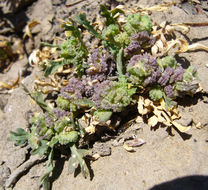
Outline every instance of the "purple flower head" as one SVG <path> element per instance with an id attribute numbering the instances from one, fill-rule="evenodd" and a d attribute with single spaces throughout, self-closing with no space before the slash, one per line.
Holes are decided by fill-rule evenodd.
<path id="1" fill-rule="evenodd" d="M 159 78 L 158 83 L 162 86 L 164 86 L 168 83 L 171 76 L 174 72 L 174 69 L 168 66 L 165 70 L 161 77 Z"/>
<path id="2" fill-rule="evenodd" d="M 174 96 L 174 94 L 173 87 L 170 85 L 166 86 L 165 86 L 164 90 L 166 94 L 169 98 L 173 98 Z"/>
<path id="3" fill-rule="evenodd" d="M 68 115 L 70 113 L 68 111 L 57 109 L 59 108 L 54 108 L 53 111 L 53 113 L 58 119 Z"/>
<path id="4" fill-rule="evenodd" d="M 184 70 L 181 66 L 177 68 L 174 72 L 172 76 L 171 75 L 170 83 L 173 83 L 178 81 L 182 81 L 184 72 Z"/>

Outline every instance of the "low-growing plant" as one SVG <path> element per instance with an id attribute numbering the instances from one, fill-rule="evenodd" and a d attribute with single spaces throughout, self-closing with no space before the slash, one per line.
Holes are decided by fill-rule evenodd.
<path id="1" fill-rule="evenodd" d="M 66 66 L 72 70 L 68 81 L 68 85 L 62 87 L 57 98 L 54 102 L 54 106 L 49 105 L 44 102 L 41 92 L 31 93 L 26 90 L 29 95 L 37 102 L 44 111 L 31 118 L 28 130 L 19 129 L 15 132 L 11 132 L 11 139 L 16 141 L 16 145 L 29 144 L 31 149 L 31 154 L 39 154 L 41 157 L 46 155 L 48 159 L 46 167 L 46 173 L 41 179 L 41 183 L 45 189 L 50 189 L 50 177 L 54 168 L 53 158 L 55 150 L 63 147 L 71 151 L 71 155 L 69 161 L 69 172 L 73 173 L 79 164 L 82 173 L 84 177 L 88 177 L 89 171 L 84 158 L 87 155 L 88 151 L 84 149 L 78 148 L 80 139 L 84 139 L 87 133 L 94 133 L 88 128 L 93 125 L 111 125 L 107 122 L 111 119 L 115 113 L 124 112 L 127 107 L 137 104 L 138 96 L 148 97 L 154 102 L 165 102 L 167 111 L 172 109 L 176 104 L 177 98 L 187 94 L 191 95 L 195 94 L 199 86 L 196 69 L 191 66 L 185 70 L 176 60 L 173 56 L 154 57 L 151 53 L 151 48 L 154 44 L 156 40 L 151 33 L 153 24 L 149 16 L 138 13 L 128 15 L 122 23 L 119 19 L 119 15 L 125 15 L 124 11 L 117 8 L 111 11 L 107 10 L 105 6 L 101 5 L 101 16 L 105 19 L 102 31 L 95 28 L 87 19 L 85 14 L 76 15 L 74 20 L 70 19 L 62 24 L 68 38 L 60 45 L 55 45 L 44 44 L 53 47 L 59 52 L 60 61 L 51 60 L 50 65 L 46 65 L 45 76 L 53 75 L 60 67 Z M 83 27 L 99 41 L 97 48 L 90 48 L 85 45 L 82 32 Z M 80 122 L 84 116 L 88 117 L 87 127 Z M 95 121 L 90 123 L 90 119 Z"/>

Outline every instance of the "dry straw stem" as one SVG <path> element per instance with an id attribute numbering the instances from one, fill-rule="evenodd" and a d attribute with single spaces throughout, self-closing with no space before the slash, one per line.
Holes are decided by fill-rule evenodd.
<path id="1" fill-rule="evenodd" d="M 26 30 L 23 36 L 23 40 L 25 40 L 26 36 L 27 36 L 32 39 L 33 37 L 31 31 L 31 29 L 37 25 L 38 23 L 39 25 L 39 22 L 35 20 L 34 20 L 30 22 L 26 25 Z"/>
<path id="2" fill-rule="evenodd" d="M 48 82 L 39 78 L 40 77 L 36 76 L 36 80 L 34 81 L 35 85 L 34 89 L 37 91 L 38 90 L 41 88 L 42 93 L 45 94 L 52 93 L 50 92 L 56 91 L 60 91 L 61 87 L 68 84 L 69 83 L 64 80 L 62 80 L 57 77 L 57 75 L 51 75 L 53 76 L 48 76 L 49 81 Z"/>
<path id="3" fill-rule="evenodd" d="M 181 117 L 176 107 L 172 107 L 172 108 L 168 110 L 166 109 L 164 100 L 160 100 L 162 101 L 158 104 L 154 104 L 154 102 L 149 99 L 144 99 L 144 97 L 140 96 L 139 95 L 138 102 L 138 112 L 143 116 L 149 114 L 149 113 L 153 113 L 154 115 L 149 118 L 148 121 L 148 125 L 152 127 L 154 127 L 159 124 L 159 125 L 162 124 L 166 126 L 170 127 L 174 126 L 175 127 L 181 132 L 183 133 L 187 131 L 192 127 L 188 126 L 184 126 L 176 122 L 175 120 L 177 120 Z"/>
<path id="4" fill-rule="evenodd" d="M 11 89 L 15 88 L 19 83 L 20 75 L 18 72 L 18 75 L 15 81 L 11 84 L 10 84 L 0 81 L 0 89 L 5 89 L 3 88 L 7 89 Z"/>
<path id="5" fill-rule="evenodd" d="M 176 49 L 175 52 L 177 54 L 186 52 L 195 51 L 199 50 L 208 51 L 208 46 L 206 46 L 200 43 L 197 43 L 189 45 L 187 41 L 186 40 L 181 38 L 177 39 L 175 39 L 167 40 L 165 36 L 167 35 L 171 36 L 172 35 L 177 31 L 179 31 L 183 33 L 184 34 L 188 33 L 190 30 L 190 26 L 196 27 L 207 26 L 208 26 L 208 23 L 189 23 L 171 24 L 167 24 L 165 21 L 158 26 L 157 24 L 154 25 L 152 33 L 155 38 L 156 38 L 156 42 L 152 48 L 151 51 L 153 56 L 155 56 L 155 57 L 167 55 L 170 50 L 174 48 Z"/>

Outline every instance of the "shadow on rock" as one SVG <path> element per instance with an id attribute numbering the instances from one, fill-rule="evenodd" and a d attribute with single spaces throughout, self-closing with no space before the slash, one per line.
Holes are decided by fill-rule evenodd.
<path id="1" fill-rule="evenodd" d="M 171 181 L 165 182 L 158 185 L 156 185 L 150 189 L 148 190 L 207 190 L 208 188 L 208 176 L 194 175 L 195 176 L 190 176 L 178 178 Z"/>

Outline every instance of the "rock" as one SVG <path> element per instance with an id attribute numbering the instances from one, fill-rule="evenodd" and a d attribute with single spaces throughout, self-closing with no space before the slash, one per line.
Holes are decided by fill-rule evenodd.
<path id="1" fill-rule="evenodd" d="M 96 142 L 93 146 L 92 152 L 92 156 L 94 154 L 99 154 L 101 156 L 107 156 L 111 155 L 111 147 L 106 143 L 102 143 Z"/>

